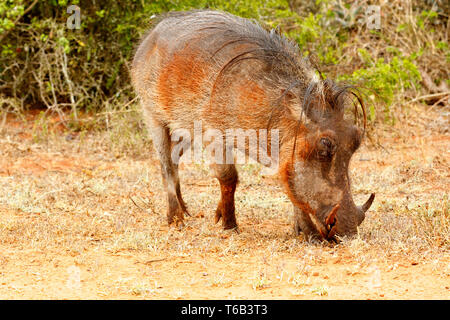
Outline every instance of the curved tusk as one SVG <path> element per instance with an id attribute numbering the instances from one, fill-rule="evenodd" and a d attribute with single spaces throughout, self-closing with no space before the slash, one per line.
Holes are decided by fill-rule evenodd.
<path id="1" fill-rule="evenodd" d="M 327 237 L 328 232 L 327 231 L 323 225 L 317 218 L 315 215 L 315 213 L 311 213 L 307 214 L 309 215 L 311 221 L 315 227 L 322 237 L 322 238 L 326 239 Z"/>
<path id="2" fill-rule="evenodd" d="M 337 212 L 340 206 L 340 204 L 336 204 L 330 212 L 325 220 L 325 224 L 328 225 L 326 226 L 334 224 L 336 222 L 336 218 Z"/>
<path id="3" fill-rule="evenodd" d="M 375 193 L 372 193 L 367 201 L 360 207 L 359 208 L 362 213 L 364 213 L 369 209 L 373 202 L 375 197 Z"/>
<path id="4" fill-rule="evenodd" d="M 327 227 L 335 223 L 336 223 L 337 217 L 336 217 L 340 204 L 337 204 L 332 208 L 325 221 L 325 225 L 319 221 L 319 220 L 315 215 L 315 213 L 309 213 L 309 216 L 313 224 L 318 232 L 319 232 L 323 239 L 327 239 L 328 240 L 332 238 L 335 234 L 336 232 L 336 228 L 327 229 Z"/>
<path id="5" fill-rule="evenodd" d="M 333 226 L 330 231 L 328 235 L 328 239 L 331 240 L 333 240 L 334 236 L 336 235 L 337 229 L 335 226 Z M 334 240 L 336 240 L 335 238 Z"/>

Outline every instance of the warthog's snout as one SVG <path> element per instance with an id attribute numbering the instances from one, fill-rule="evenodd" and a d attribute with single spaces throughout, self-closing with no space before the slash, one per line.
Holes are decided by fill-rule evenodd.
<path id="1" fill-rule="evenodd" d="M 319 233 L 323 239 L 336 241 L 335 237 L 339 229 L 339 222 L 338 215 L 340 204 L 336 204 L 330 211 L 326 216 L 322 225 L 316 218 L 314 225 L 316 226 Z M 357 216 L 359 217 L 358 222 L 358 226 L 362 223 L 365 217 L 365 212 L 367 212 L 373 202 L 375 197 L 375 193 L 372 193 L 367 201 L 361 206 L 357 206 Z M 351 232 L 347 232 L 347 234 L 351 234 Z"/>

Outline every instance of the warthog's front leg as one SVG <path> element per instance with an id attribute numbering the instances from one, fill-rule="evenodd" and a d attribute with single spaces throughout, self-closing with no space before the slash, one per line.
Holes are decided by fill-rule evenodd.
<path id="1" fill-rule="evenodd" d="M 235 214 L 235 210 L 234 195 L 238 181 L 238 175 L 234 164 L 214 164 L 213 166 L 215 173 L 216 178 L 219 180 L 221 191 L 221 198 L 217 207 L 215 217 L 215 223 L 219 222 L 222 218 L 222 224 L 224 229 L 233 229 L 237 228 L 237 224 Z"/>

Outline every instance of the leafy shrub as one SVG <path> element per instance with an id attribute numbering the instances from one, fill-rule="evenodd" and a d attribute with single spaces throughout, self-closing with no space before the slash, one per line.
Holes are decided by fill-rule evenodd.
<path id="1" fill-rule="evenodd" d="M 51 111 L 72 110 L 71 118 L 76 120 L 79 110 L 96 113 L 112 105 L 127 105 L 134 95 L 130 85 L 128 70 L 134 49 L 144 31 L 150 27 L 153 17 L 167 11 L 212 8 L 224 10 L 240 16 L 259 20 L 272 27 L 277 27 L 289 37 L 297 42 L 304 54 L 317 56 L 325 74 L 343 80 L 361 83 L 379 95 L 387 110 L 395 97 L 404 97 L 410 88 L 418 88 L 421 77 L 418 70 L 428 70 L 436 83 L 448 82 L 448 66 L 450 54 L 445 33 L 445 9 L 425 4 L 417 0 L 411 0 L 413 19 L 406 18 L 404 9 L 386 5 L 383 9 L 383 31 L 367 30 L 360 21 L 364 16 L 364 9 L 371 1 L 301 0 L 157 0 L 119 0 L 115 1 L 101 0 L 51 0 L 47 1 L 25 0 L 0 0 L 0 109 L 24 109 L 30 106 L 44 107 Z M 77 4 L 81 9 L 81 30 L 68 30 L 65 24 L 69 15 L 66 11 L 69 4 Z M 402 53 L 397 50 L 377 50 L 381 47 L 402 48 Z"/>
<path id="2" fill-rule="evenodd" d="M 24 14 L 24 7 L 21 0 L 17 1 L 8 1 L 2 0 L 4 1 L 0 1 L 0 35 L 13 28 L 14 28 L 16 20 Z"/>
<path id="3" fill-rule="evenodd" d="M 146 2 L 139 0 L 99 1 L 70 1 L 81 7 L 81 30 L 70 30 L 66 28 L 66 21 L 69 15 L 66 11 L 69 4 L 67 0 L 39 2 L 28 0 L 0 0 L 0 37 L 5 38 L 0 57 L 0 68 L 2 93 L 7 97 L 12 97 L 21 102 L 22 108 L 32 105 L 45 106 L 53 110 L 70 107 L 74 115 L 80 109 L 96 112 L 104 107 L 106 101 L 120 103 L 127 101 L 134 95 L 129 85 L 128 66 L 134 49 L 144 31 L 149 27 L 153 16 L 172 10 L 187 10 L 197 8 L 217 8 L 239 15 L 260 20 L 279 8 L 288 8 L 286 0 L 253 0 L 245 3 L 237 0 L 158 0 Z M 21 17 L 26 10 L 31 14 Z M 17 20 L 21 20 L 21 24 L 14 24 Z"/>
<path id="4" fill-rule="evenodd" d="M 414 62 L 417 58 L 417 54 L 412 54 L 408 56 L 404 56 L 400 54 L 395 49 L 391 50 L 398 53 L 389 61 L 383 58 L 374 59 L 365 49 L 359 49 L 358 51 L 364 63 L 364 67 L 354 71 L 352 74 L 340 76 L 340 80 L 344 80 L 361 84 L 361 83 L 378 97 L 385 102 L 386 108 L 390 105 L 395 95 L 406 90 L 420 85 L 421 76 Z M 372 109 L 372 119 L 374 116 Z"/>

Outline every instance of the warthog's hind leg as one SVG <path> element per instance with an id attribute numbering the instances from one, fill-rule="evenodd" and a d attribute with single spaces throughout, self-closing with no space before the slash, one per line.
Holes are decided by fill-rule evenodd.
<path id="1" fill-rule="evenodd" d="M 168 210 L 167 217 L 169 225 L 174 222 L 178 225 L 183 223 L 184 214 L 188 214 L 186 205 L 182 198 L 178 173 L 178 165 L 174 163 L 171 158 L 171 145 L 169 128 L 165 125 L 154 120 L 151 128 L 154 146 L 158 154 L 160 160 L 163 183 L 167 192 L 168 202 Z"/>

